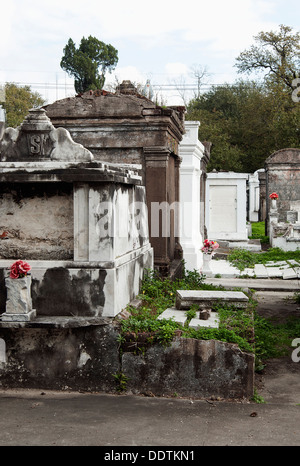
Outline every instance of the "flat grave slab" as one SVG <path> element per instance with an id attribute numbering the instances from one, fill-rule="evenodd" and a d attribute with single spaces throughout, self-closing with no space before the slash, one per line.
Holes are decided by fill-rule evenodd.
<path id="1" fill-rule="evenodd" d="M 187 317 L 185 311 L 181 311 L 176 309 L 177 308 L 168 308 L 160 314 L 157 318 L 158 320 L 167 319 L 171 319 L 173 318 L 175 322 L 179 324 L 184 325 L 187 319 Z"/>
<path id="2" fill-rule="evenodd" d="M 191 306 L 197 304 L 202 309 L 210 308 L 218 302 L 222 302 L 229 305 L 234 305 L 241 308 L 245 308 L 248 304 L 249 299 L 243 292 L 229 291 L 207 290 L 177 290 L 176 299 L 176 309 L 181 310 L 185 310 L 190 309 Z"/>
<path id="3" fill-rule="evenodd" d="M 217 312 L 212 311 L 210 317 L 206 320 L 201 319 L 197 318 L 192 318 L 189 324 L 189 327 L 194 329 L 198 329 L 199 327 L 218 328 L 219 326 L 219 317 Z"/>

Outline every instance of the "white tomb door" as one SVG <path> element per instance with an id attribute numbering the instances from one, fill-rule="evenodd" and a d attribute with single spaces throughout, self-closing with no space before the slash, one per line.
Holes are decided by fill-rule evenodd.
<path id="1" fill-rule="evenodd" d="M 237 186 L 211 185 L 209 192 L 209 230 L 212 232 L 237 232 Z"/>

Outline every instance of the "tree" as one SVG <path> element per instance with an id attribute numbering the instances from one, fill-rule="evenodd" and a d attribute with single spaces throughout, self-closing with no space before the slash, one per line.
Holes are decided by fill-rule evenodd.
<path id="1" fill-rule="evenodd" d="M 261 71 L 266 73 L 265 77 L 269 82 L 283 86 L 290 90 L 295 88 L 292 83 L 297 76 L 297 71 L 299 74 L 300 62 L 300 32 L 293 33 L 292 27 L 280 25 L 278 32 L 261 32 L 254 38 L 258 45 L 252 45 L 249 50 L 244 51 L 237 57 L 235 65 L 240 73 L 244 72 L 249 73 L 257 71 Z"/>
<path id="2" fill-rule="evenodd" d="M 110 72 L 116 67 L 118 60 L 118 52 L 112 45 L 103 43 L 96 38 L 91 36 L 90 35 L 87 39 L 83 37 L 78 48 L 76 48 L 75 44 L 71 38 L 69 40 L 63 51 L 64 53 L 60 65 L 63 70 L 67 72 L 70 76 L 74 76 L 74 82 L 76 93 L 82 93 L 88 90 L 97 89 L 102 89 L 105 81 L 105 75 L 106 71 Z"/>
<path id="3" fill-rule="evenodd" d="M 13 83 L 6 83 L 5 88 L 5 102 L 1 105 L 5 108 L 6 114 L 6 123 L 8 127 L 15 127 L 19 126 L 27 115 L 29 110 L 36 107 L 42 106 L 45 102 L 39 93 L 35 92 L 32 92 L 30 86 L 18 86 Z"/>
<path id="4" fill-rule="evenodd" d="M 199 130 L 199 141 L 208 141 L 212 143 L 211 155 L 208 170 L 212 169 L 251 173 L 264 166 L 265 159 L 274 151 L 287 147 L 300 147 L 300 106 L 291 99 L 291 95 L 287 95 L 280 87 L 264 83 L 239 81 L 233 85 L 215 86 L 208 92 L 190 102 L 186 116 L 186 120 L 199 120 L 201 124 Z"/>

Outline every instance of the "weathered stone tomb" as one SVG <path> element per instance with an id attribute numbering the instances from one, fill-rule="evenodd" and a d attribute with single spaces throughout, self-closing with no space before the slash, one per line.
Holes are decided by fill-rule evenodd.
<path id="1" fill-rule="evenodd" d="M 7 267 L 16 259 L 26 259 L 32 267 L 32 292 L 33 306 L 39 316 L 115 316 L 138 294 L 144 268 L 151 268 L 153 263 L 152 250 L 149 241 L 145 189 L 138 171 L 120 165 L 116 166 L 96 160 L 90 151 L 72 140 L 67 130 L 63 128 L 55 129 L 43 109 L 31 110 L 19 129 L 7 128 L 0 143 L 0 238 L 0 264 L 2 277 L 0 281 L 0 313 L 5 311 L 5 294 L 4 279 Z"/>
<path id="2" fill-rule="evenodd" d="M 119 87 L 116 93 L 111 93 L 104 91 L 91 91 L 75 97 L 60 100 L 46 106 L 47 113 L 55 127 L 63 127 L 69 131 L 74 141 L 80 143 L 92 153 L 95 160 L 118 164 L 141 165 L 142 183 L 146 186 L 150 242 L 154 251 L 154 265 L 162 273 L 177 273 L 181 266 L 182 251 L 179 239 L 179 216 L 177 210 L 179 199 L 179 176 L 180 159 L 178 147 L 184 133 L 184 107 L 174 107 L 163 108 L 138 93 L 132 84 L 128 81 L 124 81 Z"/>
<path id="3" fill-rule="evenodd" d="M 279 247 L 285 250 L 297 250 L 300 246 L 300 149 L 291 148 L 277 151 L 269 156 L 265 162 L 266 182 L 267 220 L 267 229 L 272 247 Z M 269 196 L 273 193 L 278 194 L 278 199 L 272 201 Z"/>

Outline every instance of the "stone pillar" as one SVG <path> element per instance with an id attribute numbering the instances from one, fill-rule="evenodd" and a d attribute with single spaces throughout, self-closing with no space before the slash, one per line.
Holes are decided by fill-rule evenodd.
<path id="1" fill-rule="evenodd" d="M 201 159 L 204 153 L 204 146 L 198 141 L 198 129 L 201 124 L 197 121 L 186 121 L 185 124 L 186 133 L 179 147 L 179 154 L 182 159 L 180 170 L 180 207 L 181 244 L 183 251 L 183 257 L 185 264 L 187 270 L 199 270 L 202 265 L 202 253 L 200 249 L 202 246 L 203 238 L 201 234 L 201 227 L 200 220 L 201 216 L 200 197 Z"/>
<path id="2" fill-rule="evenodd" d="M 256 171 L 253 175 L 249 175 L 249 179 L 248 183 L 249 187 L 249 201 L 248 218 L 250 222 L 258 222 L 259 220 L 260 198 L 260 193 L 259 182 L 258 171 Z"/>
<path id="3" fill-rule="evenodd" d="M 6 119 L 5 116 L 5 111 L 2 106 L 1 103 L 1 87 L 0 89 L 0 139 L 2 138 L 5 128 Z"/>
<path id="4" fill-rule="evenodd" d="M 13 279 L 8 277 L 5 280 L 7 292 L 6 312 L 3 314 L 1 316 L 2 321 L 18 322 L 23 321 L 28 321 L 36 316 L 36 311 L 32 309 L 31 290 L 31 276 L 27 275 L 26 277 Z"/>
<path id="5" fill-rule="evenodd" d="M 207 166 L 209 162 L 210 158 L 210 152 L 212 144 L 207 141 L 203 141 L 204 151 L 203 157 L 201 158 L 201 162 L 200 169 L 201 167 L 200 188 L 200 232 L 203 239 L 207 238 L 207 230 L 205 216 L 205 211 L 206 207 L 205 203 L 206 197 L 206 188 L 207 170 Z"/>
<path id="6" fill-rule="evenodd" d="M 87 184 L 74 183 L 74 192 L 73 196 L 74 208 L 74 261 L 89 261 L 89 211 L 88 207 L 89 203 L 89 188 Z"/>
<path id="7" fill-rule="evenodd" d="M 174 212 L 171 212 L 172 207 L 168 193 L 168 168 L 170 156 L 170 151 L 165 147 L 146 147 L 144 151 L 146 170 L 146 190 L 148 210 L 149 228 L 149 232 L 150 242 L 154 250 L 154 260 L 155 264 L 162 273 L 168 273 L 171 260 L 174 258 L 170 256 L 170 242 L 174 233 Z"/>

